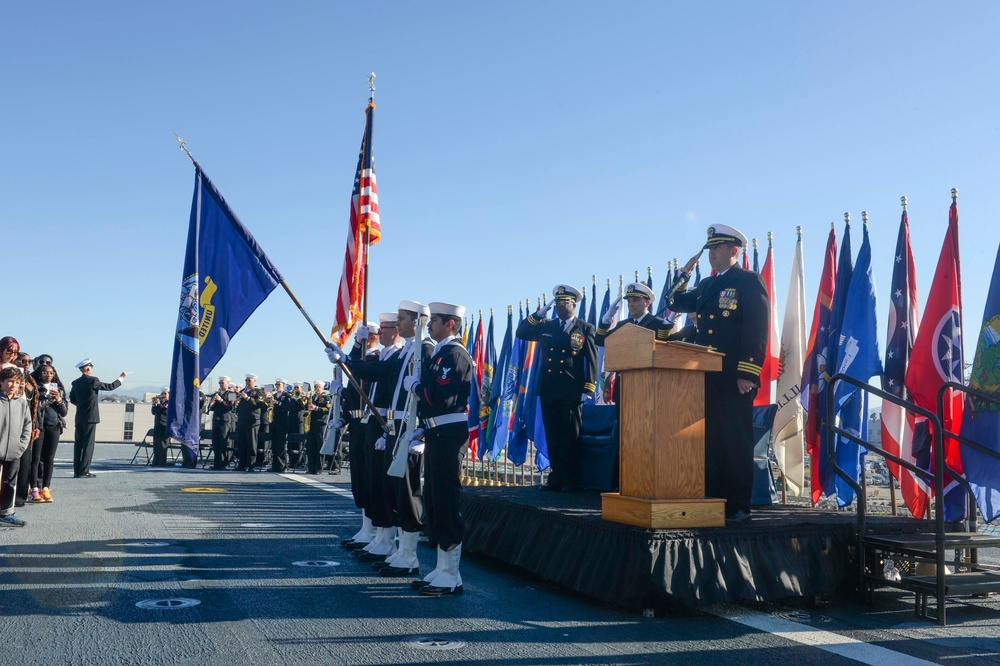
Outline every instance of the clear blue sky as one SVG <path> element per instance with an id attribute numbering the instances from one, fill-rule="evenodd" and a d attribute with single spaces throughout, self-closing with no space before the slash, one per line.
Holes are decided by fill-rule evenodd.
<path id="1" fill-rule="evenodd" d="M 861 210 L 869 212 L 883 338 L 901 194 L 908 197 L 922 311 L 945 231 L 950 188 L 959 187 L 967 360 L 971 360 L 1000 235 L 994 213 L 1000 159 L 999 58 L 995 45 L 1000 6 L 992 2 L 757 2 L 753 3 L 439 2 L 99 2 L 4 3 L 0 16 L 3 158 L 0 164 L 0 218 L 8 291 L 0 335 L 14 334 L 30 354 L 51 353 L 64 377 L 73 378 L 78 359 L 93 356 L 96 374 L 108 379 L 123 369 L 133 372 L 125 388 L 168 380 L 194 171 L 170 134 L 177 131 L 320 325 L 328 330 L 346 235 L 350 189 L 363 127 L 368 72 L 377 72 L 375 149 L 384 239 L 372 252 L 371 314 L 395 309 L 399 299 L 446 300 L 497 312 L 567 281 L 581 286 L 652 266 L 658 292 L 667 260 L 692 256 L 711 223 L 733 224 L 753 238 L 775 232 L 779 319 L 783 313 L 796 225 L 803 226 L 810 317 L 827 230 L 851 211 L 858 251 Z M 248 320 L 214 374 L 309 380 L 331 373 L 319 341 L 280 289 Z"/>

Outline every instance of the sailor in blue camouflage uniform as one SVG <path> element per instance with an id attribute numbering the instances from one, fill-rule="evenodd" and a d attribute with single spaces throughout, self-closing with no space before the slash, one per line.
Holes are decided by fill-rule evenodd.
<path id="1" fill-rule="evenodd" d="M 740 249 L 746 246 L 746 237 L 735 228 L 720 224 L 709 228 L 705 247 L 709 252 L 709 261 L 716 274 L 703 279 L 693 291 L 674 294 L 667 306 L 675 312 L 695 312 L 695 327 L 692 342 L 713 348 L 725 354 L 722 371 L 705 373 L 705 459 L 706 463 L 705 486 L 706 496 L 726 499 L 726 519 L 729 524 L 750 520 L 750 503 L 753 481 L 753 401 L 760 383 L 760 375 L 768 338 L 769 300 L 760 275 L 739 266 Z M 689 261 L 683 272 L 689 275 L 700 253 Z"/>
<path id="2" fill-rule="evenodd" d="M 594 326 L 575 316 L 576 303 L 582 298 L 582 293 L 571 285 L 559 284 L 553 290 L 553 300 L 521 322 L 516 331 L 517 338 L 540 342 L 541 358 L 539 395 L 541 399 L 542 415 L 551 467 L 547 482 L 541 489 L 545 491 L 569 490 L 576 476 L 576 467 L 582 418 L 582 404 L 591 398 L 595 392 L 598 372 L 596 334 Z M 555 305 L 556 318 L 550 319 L 545 315 Z"/>
<path id="3" fill-rule="evenodd" d="M 463 585 L 459 569 L 465 526 L 460 511 L 461 492 L 460 469 L 469 445 L 467 408 L 474 375 L 474 363 L 461 341 L 461 325 L 465 310 L 463 306 L 434 301 L 429 306 L 428 334 L 436 343 L 430 358 L 423 361 L 420 378 L 409 376 L 404 380 L 404 388 L 418 397 L 418 414 L 423 432 L 425 473 L 424 500 L 429 536 L 437 545 L 437 564 L 434 570 L 422 579 L 413 582 L 412 586 L 426 596 L 446 596 L 462 593 Z"/>

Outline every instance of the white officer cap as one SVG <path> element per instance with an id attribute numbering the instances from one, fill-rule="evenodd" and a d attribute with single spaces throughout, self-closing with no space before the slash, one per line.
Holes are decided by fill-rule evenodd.
<path id="1" fill-rule="evenodd" d="M 229 377 L 227 376 L 219 376 L 218 379 L 219 382 L 225 381 L 227 382 L 231 381 Z"/>
<path id="2" fill-rule="evenodd" d="M 246 373 L 245 376 L 246 379 L 257 379 L 257 375 L 250 373 Z"/>
<path id="3" fill-rule="evenodd" d="M 582 292 L 573 286 L 564 284 L 559 284 L 553 288 L 552 292 L 554 299 L 571 299 L 578 303 L 582 298 Z"/>
<path id="4" fill-rule="evenodd" d="M 397 309 L 401 310 L 405 310 L 418 313 L 418 315 L 429 316 L 431 313 L 428 306 L 416 301 L 408 300 L 401 300 Z"/>
<path id="5" fill-rule="evenodd" d="M 431 315 L 435 314 L 444 315 L 452 317 L 462 318 L 466 312 L 466 308 L 464 306 L 441 302 L 432 302 L 427 306 Z"/>
<path id="6" fill-rule="evenodd" d="M 379 324 L 395 324 L 397 321 L 397 312 L 379 313 Z"/>
<path id="7" fill-rule="evenodd" d="M 643 296 L 650 301 L 656 300 L 654 293 L 646 284 L 639 282 L 626 284 L 624 295 L 626 299 L 632 296 Z"/>
<path id="8" fill-rule="evenodd" d="M 275 384 L 282 383 L 280 384 L 285 384 L 286 382 L 284 379 L 280 378 L 276 378 L 275 380 Z"/>
<path id="9" fill-rule="evenodd" d="M 717 224 L 712 226 L 708 227 L 707 232 L 708 237 L 704 248 L 707 249 L 712 246 L 724 243 L 731 243 L 741 247 L 747 247 L 747 239 L 745 235 L 735 228 L 727 225 Z"/>
<path id="10" fill-rule="evenodd" d="M 77 364 L 76 363 L 76 368 L 81 369 L 87 366 L 94 366 L 90 357 L 84 359 Z"/>

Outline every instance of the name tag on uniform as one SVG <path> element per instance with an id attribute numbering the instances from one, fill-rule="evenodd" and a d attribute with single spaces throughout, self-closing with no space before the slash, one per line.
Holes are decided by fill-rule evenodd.
<path id="1" fill-rule="evenodd" d="M 736 310 L 738 306 L 737 290 L 734 288 L 720 290 L 719 297 L 718 306 L 720 310 Z"/>

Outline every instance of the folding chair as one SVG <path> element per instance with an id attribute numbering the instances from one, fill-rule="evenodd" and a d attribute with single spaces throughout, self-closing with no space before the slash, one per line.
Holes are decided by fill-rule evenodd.
<path id="1" fill-rule="evenodd" d="M 153 429 L 149 429 L 143 439 L 135 444 L 136 450 L 129 464 L 134 464 L 140 451 L 145 450 L 146 456 L 146 460 L 145 464 L 148 465 L 151 463 L 152 455 L 152 444 L 149 440 L 153 435 Z"/>

